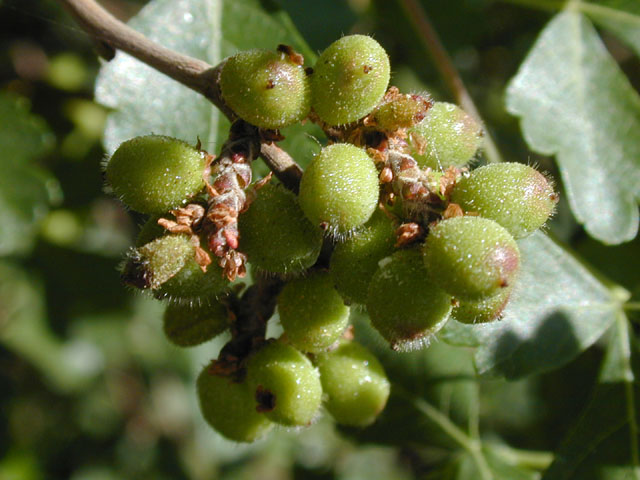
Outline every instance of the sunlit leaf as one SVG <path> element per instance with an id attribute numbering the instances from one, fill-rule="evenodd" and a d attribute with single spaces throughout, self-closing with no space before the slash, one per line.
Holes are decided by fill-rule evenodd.
<path id="1" fill-rule="evenodd" d="M 638 201 L 640 197 L 640 139 L 637 134 L 640 129 L 640 98 L 605 48 L 592 25 L 583 15 L 574 11 L 566 11 L 557 15 L 542 32 L 509 87 L 507 93 L 507 107 L 510 112 L 520 117 L 525 140 L 534 151 L 549 155 L 556 155 L 571 208 L 578 219 L 592 236 L 606 243 L 618 243 L 632 239 L 638 233 Z"/>

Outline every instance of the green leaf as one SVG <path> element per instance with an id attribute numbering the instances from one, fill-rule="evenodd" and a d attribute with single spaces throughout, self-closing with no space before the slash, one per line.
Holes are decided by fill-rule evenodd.
<path id="1" fill-rule="evenodd" d="M 556 155 L 570 205 L 578 221 L 583 224 L 590 235 L 606 243 L 615 244 L 635 238 L 638 227 L 638 201 L 640 197 L 640 140 L 637 134 L 640 129 L 640 98 L 605 48 L 592 25 L 584 16 L 574 11 L 566 11 L 557 15 L 542 32 L 507 90 L 507 110 L 521 118 L 521 125 L 526 141 L 532 149 L 543 154 Z"/>
<path id="2" fill-rule="evenodd" d="M 0 256 L 25 253 L 31 248 L 41 219 L 46 215 L 50 203 L 58 190 L 57 182 L 43 170 L 34 166 L 32 162 L 49 151 L 53 145 L 54 138 L 43 120 L 29 112 L 28 100 L 0 92 L 0 168 L 2 172 L 0 178 Z"/>
<path id="3" fill-rule="evenodd" d="M 637 376 L 640 371 L 640 365 L 637 351 L 632 352 L 628 322 L 624 315 L 620 314 L 611 332 L 607 354 L 604 360 L 599 380 L 590 403 L 556 453 L 554 462 L 545 473 L 543 480 L 636 480 L 640 479 L 640 442 L 638 418 L 640 411 L 640 383 Z"/>
<path id="4" fill-rule="evenodd" d="M 173 136 L 194 144 L 199 136 L 206 151 L 215 152 L 226 138 L 229 123 L 217 109 L 202 96 L 126 54 L 119 52 L 114 60 L 103 66 L 97 80 L 96 91 L 97 101 L 115 110 L 108 118 L 105 134 L 105 148 L 110 155 L 122 142 L 135 136 L 153 133 Z M 314 54 L 308 48 L 285 13 L 277 9 L 266 10 L 259 0 L 195 0 L 187 2 L 178 2 L 171 0 L 156 0 L 147 4 L 130 23 L 132 27 L 168 48 L 203 60 L 215 66 L 225 58 L 241 50 L 256 48 L 274 49 L 281 43 L 291 45 L 305 56 L 307 63 L 314 61 Z"/>
<path id="5" fill-rule="evenodd" d="M 477 370 L 482 374 L 501 375 L 512 379 L 560 367 L 574 358 L 598 339 L 611 324 L 620 308 L 621 299 L 616 297 L 580 263 L 546 236 L 539 232 L 519 242 L 522 262 L 520 276 L 501 321 L 476 325 L 465 325 L 452 320 L 446 325 L 441 337 L 451 343 L 478 347 L 475 357 Z"/>

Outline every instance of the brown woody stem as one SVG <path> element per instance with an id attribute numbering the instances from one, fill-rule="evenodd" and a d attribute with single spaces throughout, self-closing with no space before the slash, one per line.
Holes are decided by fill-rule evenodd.
<path id="1" fill-rule="evenodd" d="M 57 0 L 74 17 L 77 22 L 92 38 L 96 44 L 99 52 L 106 60 L 113 58 L 115 50 L 120 50 L 129 54 L 146 64 L 184 85 L 203 95 L 218 108 L 232 121 L 236 119 L 235 115 L 226 105 L 221 96 L 218 79 L 222 63 L 215 67 L 201 60 L 168 49 L 154 42 L 114 17 L 94 0 Z M 261 147 L 261 156 L 274 173 L 288 188 L 296 191 L 303 171 L 286 152 L 274 144 L 263 140 Z"/>

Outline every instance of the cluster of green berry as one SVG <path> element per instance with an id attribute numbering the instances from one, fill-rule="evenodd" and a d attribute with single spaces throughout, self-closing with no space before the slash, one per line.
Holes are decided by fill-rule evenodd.
<path id="1" fill-rule="evenodd" d="M 235 135 L 217 158 L 177 140 L 155 135 L 136 138 L 122 144 L 106 164 L 106 177 L 111 189 L 130 208 L 150 215 L 124 265 L 122 276 L 125 282 L 169 301 L 164 318 L 164 333 L 180 347 L 200 344 L 229 329 L 233 338 L 198 378 L 198 391 L 203 417 L 221 434 L 235 441 L 253 441 L 275 425 L 304 426 L 315 420 L 322 402 L 339 424 L 368 426 L 386 406 L 390 383 L 375 356 L 353 340 L 348 325 L 351 304 L 366 308 L 373 326 L 396 351 L 422 347 L 451 317 L 466 323 L 488 322 L 500 318 L 521 267 L 517 240 L 540 228 L 552 213 L 557 199 L 551 183 L 533 168 L 518 163 L 496 164 L 468 170 L 482 142 L 482 127 L 458 106 L 433 101 L 425 94 L 403 94 L 389 85 L 390 67 L 386 51 L 371 37 L 357 35 L 341 37 L 323 52 L 311 70 L 291 47 L 280 46 L 276 52 L 257 50 L 239 53 L 224 62 L 218 83 L 225 103 L 243 123 L 254 127 L 264 142 L 279 138 L 278 129 L 307 119 L 321 126 L 330 140 L 305 169 L 297 195 L 268 177 L 252 184 L 250 161 L 257 155 Z M 246 261 L 252 266 L 255 278 L 276 278 L 275 302 L 284 333 L 280 339 L 265 340 L 265 324 L 273 311 L 262 296 L 265 286 L 243 294 L 229 282 L 244 274 Z M 262 303 L 254 315 L 241 306 L 257 296 Z"/>

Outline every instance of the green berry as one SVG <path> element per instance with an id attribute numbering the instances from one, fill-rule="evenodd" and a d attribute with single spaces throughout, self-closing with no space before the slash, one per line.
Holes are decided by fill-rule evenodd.
<path id="1" fill-rule="evenodd" d="M 471 116 L 459 107 L 450 103 L 436 102 L 428 111 L 423 121 L 418 124 L 409 131 L 409 143 L 412 155 L 422 168 L 445 169 L 450 166 L 460 167 L 470 162 L 482 144 L 483 127 Z"/>
<path id="2" fill-rule="evenodd" d="M 363 229 L 341 243 L 337 244 L 332 254 L 330 264 L 330 272 L 339 293 L 348 301 L 363 304 L 367 302 L 369 284 L 378 267 L 378 262 L 385 257 L 393 253 L 396 240 L 395 229 L 393 223 L 382 210 L 377 209 L 369 221 L 365 224 Z"/>
<path id="3" fill-rule="evenodd" d="M 496 295 L 502 290 L 513 284 L 520 265 L 520 256 L 518 247 L 512 235 L 496 222 L 485 218 L 468 216 L 466 217 L 457 217 L 442 221 L 432 228 L 426 240 L 424 248 L 424 262 L 433 281 L 453 296 L 461 300 L 478 300 L 484 297 Z"/>
<path id="4" fill-rule="evenodd" d="M 314 264 L 318 257 L 322 246 L 322 231 L 312 225 L 301 210 L 295 195 L 281 186 L 269 183 L 259 190 L 257 197 L 246 212 L 239 217 L 240 250 L 246 253 L 251 264 L 265 271 L 285 274 L 304 270 Z"/>
<path id="5" fill-rule="evenodd" d="M 289 426 L 301 426 L 310 424 L 316 416 L 321 403 L 322 389 L 317 369 L 313 366 L 307 357 L 293 347 L 279 342 L 273 342 L 265 346 L 249 358 L 247 369 L 247 381 L 257 401 L 259 410 L 264 412 L 269 419 L 277 423 Z"/>
<path id="6" fill-rule="evenodd" d="M 454 188 L 451 195 L 451 201 L 458 204 L 466 211 L 477 213 L 481 216 L 495 221 L 508 230 L 516 239 L 525 237 L 541 227 L 554 211 L 557 199 L 553 186 L 544 176 L 533 168 L 519 163 L 502 163 L 489 165 L 473 170 L 468 177 L 462 178 Z"/>
<path id="7" fill-rule="evenodd" d="M 184 267 L 156 290 L 154 292 L 155 297 L 161 299 L 166 299 L 173 302 L 183 304 L 197 304 L 208 301 L 209 299 L 223 295 L 229 284 L 228 280 L 224 277 L 222 268 L 217 263 L 217 258 L 212 256 L 213 262 L 207 266 L 207 270 L 205 273 L 195 260 L 195 256 L 191 256 L 185 263 Z"/>
<path id="8" fill-rule="evenodd" d="M 363 35 L 344 36 L 330 45 L 318 58 L 311 77 L 312 103 L 314 110 L 322 120 L 330 125 L 346 124 L 357 120 L 370 113 L 384 95 L 390 78 L 390 66 L 388 57 L 385 51 L 373 38 Z"/>
<path id="9" fill-rule="evenodd" d="M 199 403 L 202 414 L 211 427 L 226 438 L 238 442 L 252 442 L 265 435 L 273 426 L 266 416 L 256 411 L 255 404 L 252 394 L 245 383 L 237 383 L 228 378 L 212 375 L 204 368 L 197 379 L 197 387 Z"/>
<path id="10" fill-rule="evenodd" d="M 430 278 L 422 260 L 421 252 L 415 250 L 401 250 L 380 262 L 380 267 L 371 280 L 367 303 L 367 308 L 372 324 L 389 343 L 394 350 L 410 350 L 423 344 L 445 324 L 451 311 L 451 297 L 439 288 Z"/>
<path id="11" fill-rule="evenodd" d="M 311 96 L 307 77 L 303 67 L 293 62 L 285 53 L 262 50 L 251 50 L 238 53 L 226 60 L 220 75 L 220 87 L 223 98 L 229 107 L 241 118 L 252 124 L 262 128 L 278 129 L 302 120 L 309 114 L 311 103 Z"/>
<path id="12" fill-rule="evenodd" d="M 157 224 L 158 216 L 152 216 L 143 226 L 136 241 L 137 249 L 130 254 L 122 276 L 125 283 L 140 288 L 151 288 L 156 298 L 165 299 L 184 305 L 207 303 L 211 299 L 223 294 L 229 282 L 224 278 L 222 268 L 218 265 L 214 256 L 210 254 L 213 262 L 207 266 L 207 271 L 203 272 L 200 266 L 195 259 L 195 249 L 188 235 L 167 235 L 165 229 Z"/>
<path id="13" fill-rule="evenodd" d="M 164 235 L 130 252 L 122 273 L 122 278 L 124 282 L 132 286 L 143 289 L 157 289 L 177 274 L 192 258 L 194 254 L 194 249 L 187 235 Z"/>
<path id="14" fill-rule="evenodd" d="M 350 309 L 345 305 L 341 297 L 335 289 L 330 275 L 325 272 L 315 272 L 308 276 L 293 280 L 285 286 L 278 298 L 277 303 L 281 323 L 288 340 L 291 345 L 302 351 L 316 353 L 325 350 L 337 341 L 347 327 Z"/>
<path id="15" fill-rule="evenodd" d="M 334 144 L 323 149 L 313 160 L 304 173 L 301 181 L 299 199 L 301 207 L 306 216 L 315 225 L 320 225 L 337 234 L 349 233 L 366 222 L 374 212 L 378 203 L 379 191 L 378 175 L 374 163 L 364 150 L 349 144 Z"/>
<path id="16" fill-rule="evenodd" d="M 183 347 L 195 346 L 208 341 L 226 330 L 229 326 L 229 314 L 225 306 L 214 300 L 210 303 L 204 302 L 200 305 L 191 305 L 169 304 L 166 309 L 163 318 L 163 327 L 165 335 L 173 344 Z"/>
<path id="17" fill-rule="evenodd" d="M 401 94 L 397 93 L 394 95 L 389 95 L 385 96 L 385 102 L 378 106 L 374 114 L 374 119 L 377 126 L 382 129 L 392 132 L 400 128 L 409 128 L 417 124 L 424 119 L 427 114 L 430 104 L 428 100 L 424 97 L 419 95 Z"/>
<path id="18" fill-rule="evenodd" d="M 336 349 L 318 356 L 315 361 L 319 368 L 322 387 L 326 398 L 325 405 L 338 424 L 362 427 L 372 424 L 385 406 L 390 392 L 390 384 L 382 366 L 376 357 L 364 347 L 354 342 L 345 342 Z"/>
<path id="19" fill-rule="evenodd" d="M 508 303 L 512 288 L 506 288 L 499 292 L 498 294 L 475 301 L 460 301 L 459 305 L 454 308 L 452 312 L 452 317 L 459 322 L 469 324 L 486 323 L 500 319 L 504 310 Z"/>
<path id="20" fill-rule="evenodd" d="M 139 212 L 151 214 L 161 214 L 184 204 L 204 187 L 203 172 L 205 165 L 205 155 L 185 142 L 170 137 L 155 135 L 149 135 L 131 139 L 121 144 L 109 160 L 105 168 L 106 179 L 113 191 L 128 207 Z"/>

